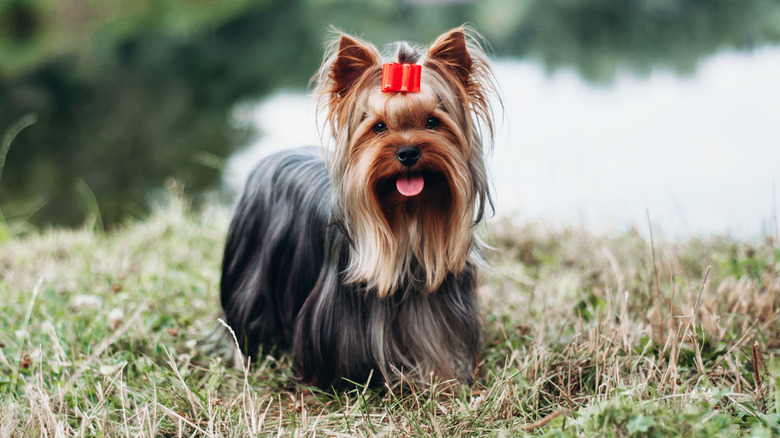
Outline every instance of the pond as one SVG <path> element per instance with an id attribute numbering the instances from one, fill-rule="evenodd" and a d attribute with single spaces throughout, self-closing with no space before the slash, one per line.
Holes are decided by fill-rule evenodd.
<path id="1" fill-rule="evenodd" d="M 497 217 L 509 216 L 521 222 L 538 221 L 556 226 L 582 225 L 597 232 L 621 232 L 633 227 L 646 232 L 648 214 L 655 234 L 678 238 L 694 235 L 725 234 L 748 239 L 777 234 L 777 193 L 780 183 L 780 81 L 780 47 L 763 47 L 749 53 L 723 51 L 703 61 L 693 75 L 682 77 L 661 68 L 642 78 L 627 72 L 619 73 L 612 83 L 599 85 L 584 81 L 575 71 L 564 70 L 548 76 L 538 62 L 503 59 L 496 63 L 496 74 L 502 89 L 504 111 L 497 107 L 498 127 L 491 164 Z M 319 143 L 314 101 L 304 92 L 281 92 L 255 104 L 243 104 L 234 111 L 235 123 L 255 126 L 260 135 L 248 149 L 231 157 L 224 183 L 234 191 L 239 191 L 254 164 L 263 156 L 282 149 Z"/>
<path id="2" fill-rule="evenodd" d="M 469 22 L 490 42 L 504 101 L 492 161 L 497 216 L 556 225 L 584 225 L 597 231 L 622 231 L 631 226 L 645 231 L 648 212 L 655 232 L 672 237 L 718 233 L 749 239 L 777 232 L 778 146 L 774 127 L 778 126 L 778 49 L 780 42 L 780 3 L 774 0 L 613 2 L 598 0 L 421 0 L 324 2 L 317 0 L 202 2 L 171 0 L 162 8 L 137 8 L 132 1 L 120 0 L 111 9 L 94 2 L 80 2 L 81 10 L 68 14 L 58 2 L 15 0 L 0 5 L 0 221 L 16 234 L 35 227 L 92 225 L 106 229 L 146 217 L 172 180 L 196 204 L 234 201 L 240 182 L 258 156 L 280 148 L 317 143 L 317 122 L 305 91 L 309 79 L 319 65 L 330 25 L 380 44 L 402 39 L 426 44 L 447 29 Z"/>

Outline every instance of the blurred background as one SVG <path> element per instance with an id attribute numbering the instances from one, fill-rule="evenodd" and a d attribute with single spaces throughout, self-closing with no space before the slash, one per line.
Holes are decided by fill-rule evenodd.
<path id="1" fill-rule="evenodd" d="M 584 225 L 600 232 L 646 227 L 648 215 L 656 231 L 671 237 L 720 234 L 749 239 L 778 234 L 777 201 L 780 177 L 780 1 L 772 0 L 225 0 L 1 0 L 0 11 L 0 210 L 7 234 L 32 226 L 80 226 L 88 220 L 108 229 L 143 216 L 175 183 L 196 203 L 233 202 L 254 162 L 261 156 L 281 148 L 318 143 L 317 122 L 307 87 L 321 60 L 330 25 L 381 45 L 401 39 L 428 44 L 447 29 L 469 22 L 489 41 L 504 104 L 496 110 L 498 129 L 492 161 L 497 216 L 562 225 Z"/>

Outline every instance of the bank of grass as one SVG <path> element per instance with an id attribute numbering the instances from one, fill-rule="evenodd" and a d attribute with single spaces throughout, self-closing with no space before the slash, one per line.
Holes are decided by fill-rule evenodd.
<path id="1" fill-rule="evenodd" d="M 37 232 L 3 242 L 0 254 L 0 436 L 502 436 L 545 434 L 555 436 L 775 436 L 779 434 L 780 352 L 780 252 L 772 241 L 749 245 L 720 238 L 682 242 L 647 241 L 637 233 L 602 238 L 583 231 L 551 231 L 540 225 L 516 226 L 496 220 L 484 231 L 494 248 L 480 290 L 485 312 L 487 339 L 477 384 L 454 394 L 436 385 L 424 387 L 405 386 L 382 392 L 359 385 L 349 392 L 329 393 L 295 385 L 289 358 L 265 357 L 247 371 L 226 360 L 202 355 L 194 341 L 214 327 L 218 315 L 218 267 L 229 213 L 220 208 L 193 213 L 176 200 L 146 220 L 106 234 L 85 229 Z"/>

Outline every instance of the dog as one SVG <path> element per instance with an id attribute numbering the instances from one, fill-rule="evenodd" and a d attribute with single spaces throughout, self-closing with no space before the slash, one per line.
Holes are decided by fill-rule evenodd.
<path id="1" fill-rule="evenodd" d="M 227 236 L 221 279 L 221 301 L 226 319 L 244 353 L 253 356 L 278 348 L 291 353 L 297 378 L 302 384 L 326 388 L 343 386 L 350 382 L 365 382 L 373 375 L 390 382 L 408 379 L 423 383 L 435 380 L 472 384 L 483 344 L 483 325 L 476 295 L 481 244 L 473 229 L 493 207 L 485 161 L 494 137 L 490 98 L 497 93 L 493 74 L 477 33 L 461 27 L 442 34 L 427 50 L 416 49 L 404 41 L 388 46 L 389 59 L 385 59 L 374 45 L 343 33 L 332 46 L 313 82 L 325 123 L 324 148 L 312 147 L 285 151 L 265 158 L 251 174 L 239 202 Z"/>

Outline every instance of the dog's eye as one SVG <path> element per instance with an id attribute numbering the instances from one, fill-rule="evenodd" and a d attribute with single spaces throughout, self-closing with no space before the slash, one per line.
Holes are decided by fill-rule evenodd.
<path id="1" fill-rule="evenodd" d="M 387 125 L 383 122 L 379 122 L 375 124 L 372 127 L 373 132 L 377 133 L 378 134 L 387 131 Z"/>
<path id="2" fill-rule="evenodd" d="M 431 116 L 429 116 L 426 121 L 426 128 L 429 129 L 436 129 L 438 128 L 440 124 L 440 120 L 435 117 Z"/>

